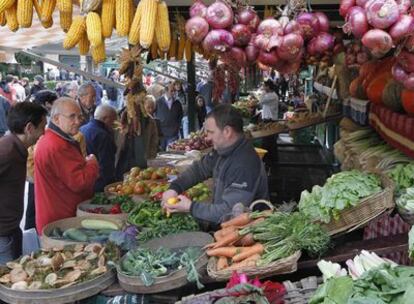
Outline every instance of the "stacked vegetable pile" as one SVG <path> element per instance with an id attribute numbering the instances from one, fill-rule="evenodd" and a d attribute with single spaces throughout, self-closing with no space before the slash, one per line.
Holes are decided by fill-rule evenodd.
<path id="1" fill-rule="evenodd" d="M 399 212 L 403 211 L 407 213 L 414 213 L 414 188 L 407 188 L 401 196 L 396 199 L 396 204 L 399 210 Z"/>
<path id="2" fill-rule="evenodd" d="M 376 303 L 380 304 L 393 303 L 398 303 L 405 304 L 412 303 L 412 292 L 414 285 L 414 267 L 399 266 L 392 262 L 378 257 L 375 253 L 370 253 L 363 250 L 360 255 L 357 256 L 352 260 L 347 261 L 349 276 L 345 269 L 341 269 L 340 265 L 322 261 L 318 265 L 327 281 L 320 286 L 311 300 L 309 304 L 326 304 L 330 303 L 343 304 Z"/>
<path id="3" fill-rule="evenodd" d="M 82 211 L 90 213 L 103 214 L 114 214 L 127 213 L 132 207 L 136 203 L 128 196 L 123 195 L 111 198 L 107 197 L 104 193 L 96 193 L 92 199 L 89 204 L 92 205 L 100 205 L 97 207 L 91 207 L 82 209 L 82 207 L 78 206 Z"/>
<path id="4" fill-rule="evenodd" d="M 133 167 L 127 175 L 124 176 L 124 181 L 120 183 L 108 185 L 104 190 L 110 194 L 125 195 L 134 195 L 154 196 L 158 193 L 164 191 L 168 188 L 168 184 L 166 181 L 168 175 L 175 175 L 178 173 L 176 169 L 169 167 L 154 168 L 150 167 L 142 170 L 137 167 Z"/>
<path id="5" fill-rule="evenodd" d="M 103 246 L 95 243 L 84 246 L 85 245 L 67 246 L 63 248 L 43 249 L 38 252 L 23 256 L 16 261 L 7 263 L 7 268 L 2 268 L 0 276 L 0 284 L 16 290 L 29 291 L 49 289 L 60 289 L 91 280 L 109 271 L 108 261 L 116 262 L 119 257 L 119 251 L 112 245 Z"/>
<path id="6" fill-rule="evenodd" d="M 411 163 L 407 163 L 397 164 L 395 167 L 388 171 L 388 175 L 394 182 L 396 186 L 396 192 L 397 194 L 403 191 L 408 188 L 413 187 L 414 187 L 414 162 L 409 162 Z"/>
<path id="7" fill-rule="evenodd" d="M 233 219 L 221 224 L 222 229 L 216 232 L 214 235 L 216 242 L 209 245 L 210 249 L 207 250 L 207 255 L 217 258 L 217 270 L 242 270 L 250 267 L 261 266 L 265 266 L 277 260 L 289 257 L 299 250 L 305 250 L 312 255 L 317 255 L 321 254 L 328 248 L 329 242 L 329 237 L 325 231 L 317 224 L 312 223 L 308 218 L 297 212 L 290 214 L 277 212 L 271 213 L 266 211 L 257 213 L 245 213 Z"/>
<path id="8" fill-rule="evenodd" d="M 207 140 L 207 136 L 204 132 L 198 131 L 196 132 L 192 132 L 190 133 L 188 138 L 180 139 L 177 140 L 168 145 L 168 150 L 173 151 L 184 151 L 199 150 L 203 150 L 207 149 L 212 146 L 211 142 Z"/>
<path id="9" fill-rule="evenodd" d="M 98 219 L 83 219 L 79 228 L 72 227 L 62 231 L 62 229 L 58 227 L 53 228 L 48 236 L 56 239 L 69 240 L 81 242 L 104 242 L 108 240 L 109 236 L 112 232 L 120 230 L 122 227 L 118 224 L 113 221 Z"/>
<path id="10" fill-rule="evenodd" d="M 128 222 L 138 227 L 140 231 L 137 237 L 139 241 L 145 242 L 151 239 L 165 236 L 167 235 L 185 231 L 194 231 L 199 230 L 199 226 L 192 216 L 187 214 L 174 214 L 169 217 L 164 213 L 159 202 L 147 201 L 143 201 L 129 212 L 128 218 Z"/>
<path id="11" fill-rule="evenodd" d="M 301 8 L 291 5 L 286 5 L 281 17 L 277 20 L 271 16 L 261 22 L 253 8 L 249 7 L 231 7 L 231 3 L 226 1 L 217 1 L 207 7 L 198 0 L 190 9 L 190 14 L 192 18 L 187 21 L 186 28 L 187 35 L 194 44 L 202 44 L 202 48 L 209 53 L 220 55 L 223 60 L 239 67 L 243 67 L 250 63 L 258 62 L 260 67 L 272 67 L 282 73 L 293 73 L 299 69 L 305 50 L 312 56 L 329 52 L 334 46 L 334 37 L 328 33 L 329 27 L 329 21 L 326 15 L 322 13 L 312 13 L 304 12 L 293 18 Z"/>
<path id="12" fill-rule="evenodd" d="M 246 100 L 240 100 L 234 103 L 233 106 L 233 107 L 237 109 L 238 111 L 242 116 L 244 118 L 250 119 L 255 113 L 255 110 L 258 104 L 258 101 L 255 99 L 248 99 Z"/>
<path id="13" fill-rule="evenodd" d="M 311 194 L 306 190 L 302 192 L 299 204 L 299 210 L 305 215 L 315 221 L 319 221 L 323 223 L 328 223 L 339 218 L 341 210 L 352 207 L 357 206 L 362 199 L 381 191 L 381 181 L 377 175 L 353 170 L 338 173 L 333 175 L 328 179 L 323 187 L 317 185 L 313 187 Z"/>
<path id="14" fill-rule="evenodd" d="M 168 275 L 185 267 L 187 274 L 187 281 L 196 283 L 198 288 L 200 289 L 204 287 L 201 283 L 195 264 L 198 259 L 202 254 L 202 251 L 197 247 L 188 247 L 181 250 L 173 250 L 162 248 L 156 250 L 141 248 L 129 251 L 127 253 L 122 259 L 119 268 L 121 272 L 129 276 L 134 276 L 139 277 L 146 287 L 154 284 L 156 278 Z"/>

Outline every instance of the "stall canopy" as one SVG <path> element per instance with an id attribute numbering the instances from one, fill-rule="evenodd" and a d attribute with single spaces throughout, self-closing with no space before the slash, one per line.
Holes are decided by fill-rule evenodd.
<path id="1" fill-rule="evenodd" d="M 66 50 L 61 46 L 66 34 L 60 27 L 59 13 L 57 9 L 53 15 L 53 23 L 52 27 L 46 29 L 41 24 L 35 12 L 34 14 L 32 26 L 29 28 L 21 28 L 16 32 L 11 32 L 7 26 L 0 27 L 0 51 L 13 53 L 18 50 L 28 50 L 38 53 L 70 55 L 78 55 L 78 49 L 74 48 L 70 50 Z M 116 36 L 115 30 L 113 36 L 109 39 L 106 40 L 106 49 L 107 55 L 114 55 L 123 47 L 127 46 L 127 39 Z M 79 15 L 79 6 L 74 6 L 73 16 Z"/>

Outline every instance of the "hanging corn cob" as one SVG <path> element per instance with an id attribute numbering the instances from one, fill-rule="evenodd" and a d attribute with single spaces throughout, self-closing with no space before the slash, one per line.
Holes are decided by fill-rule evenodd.
<path id="1" fill-rule="evenodd" d="M 158 56 L 158 48 L 157 41 L 154 36 L 154 38 L 153 41 L 151 45 L 150 51 L 152 60 L 155 60 Z"/>
<path id="2" fill-rule="evenodd" d="M 5 26 L 7 21 L 6 20 L 5 13 L 3 12 L 4 13 L 0 13 L 0 26 Z"/>
<path id="3" fill-rule="evenodd" d="M 33 0 L 17 0 L 17 19 L 20 27 L 27 28 L 31 26 L 32 25 L 33 9 Z"/>
<path id="4" fill-rule="evenodd" d="M 188 38 L 187 37 L 185 44 L 185 60 L 188 62 L 190 62 L 192 58 L 192 52 L 193 52 L 192 48 L 192 44 L 190 39 Z"/>
<path id="5" fill-rule="evenodd" d="M 129 6 L 128 12 L 129 20 L 129 31 L 131 27 L 131 26 L 134 16 L 135 10 L 134 1 L 132 0 L 128 2 Z"/>
<path id="6" fill-rule="evenodd" d="M 69 13 L 60 11 L 59 14 L 60 21 L 60 25 L 63 31 L 66 32 L 68 31 L 72 23 L 72 12 Z"/>
<path id="7" fill-rule="evenodd" d="M 53 18 L 50 18 L 50 19 L 46 21 L 42 21 L 41 23 L 44 28 L 48 28 L 52 27 L 53 23 Z"/>
<path id="8" fill-rule="evenodd" d="M 115 25 L 115 0 L 103 0 L 102 5 L 101 19 L 102 23 L 102 35 L 104 38 L 108 38 L 112 36 L 112 31 Z"/>
<path id="9" fill-rule="evenodd" d="M 85 14 L 89 13 L 90 12 L 98 10 L 99 6 L 100 7 L 102 0 L 84 0 L 80 1 L 81 12 Z"/>
<path id="10" fill-rule="evenodd" d="M 16 3 L 12 5 L 12 6 L 5 10 L 5 14 L 7 22 L 7 25 L 12 32 L 13 30 L 13 32 L 18 30 L 19 26 L 17 19 L 17 5 Z"/>
<path id="11" fill-rule="evenodd" d="M 69 29 L 68 33 L 67 33 L 63 43 L 63 48 L 68 49 L 73 48 L 79 41 L 82 37 L 86 30 L 86 21 L 84 16 L 76 16 L 73 20 L 72 24 Z"/>
<path id="12" fill-rule="evenodd" d="M 41 20 L 41 8 L 38 2 L 38 0 L 33 0 L 33 5 L 39 20 Z"/>
<path id="13" fill-rule="evenodd" d="M 128 37 L 128 40 L 129 44 L 134 45 L 138 44 L 140 39 L 139 38 L 141 22 L 141 20 L 143 12 L 142 8 L 143 6 L 143 1 L 140 1 L 136 9 L 132 23 L 130 29 Z"/>
<path id="14" fill-rule="evenodd" d="M 177 14 L 176 19 L 179 32 L 179 39 L 178 44 L 177 53 L 176 57 L 178 61 L 183 60 L 186 42 L 185 25 L 185 21 L 183 17 L 179 14 Z"/>
<path id="15" fill-rule="evenodd" d="M 0 0 L 0 13 L 2 13 L 7 9 L 11 7 L 15 2 L 15 0 Z"/>
<path id="16" fill-rule="evenodd" d="M 143 6 L 142 10 L 144 12 L 141 19 L 140 34 L 140 44 L 143 48 L 148 49 L 154 39 L 155 35 L 155 27 L 157 16 L 157 8 L 158 0 L 143 0 Z"/>
<path id="17" fill-rule="evenodd" d="M 92 47 L 95 47 L 101 44 L 103 40 L 102 37 L 102 25 L 100 17 L 97 13 L 93 12 L 89 12 L 87 15 L 86 20 L 86 29 L 87 35 Z"/>
<path id="18" fill-rule="evenodd" d="M 178 37 L 176 32 L 173 28 L 172 31 L 172 37 L 169 50 L 168 51 L 167 58 L 168 60 L 172 60 L 176 58 L 177 49 L 178 41 Z"/>
<path id="19" fill-rule="evenodd" d="M 92 58 L 95 64 L 97 64 L 105 61 L 106 57 L 105 44 L 104 40 L 101 44 L 95 47 L 91 47 L 91 52 Z"/>
<path id="20" fill-rule="evenodd" d="M 166 1 L 162 1 L 158 3 L 157 8 L 157 16 L 156 29 L 155 33 L 157 42 L 159 48 L 162 52 L 166 52 L 169 50 L 171 42 L 171 31 L 170 27 L 169 14 L 167 4 L 164 2 Z"/>
<path id="21" fill-rule="evenodd" d="M 80 55 L 87 55 L 89 51 L 90 45 L 90 43 L 87 35 L 85 31 L 78 43 L 79 51 Z"/>
<path id="22" fill-rule="evenodd" d="M 116 0 L 115 4 L 116 22 L 116 31 L 119 36 L 127 36 L 129 31 L 130 26 L 129 25 L 129 10 L 130 6 L 129 2 L 132 0 Z"/>
<path id="23" fill-rule="evenodd" d="M 68 12 L 72 13 L 73 8 L 72 7 L 72 0 L 57 0 L 57 1 L 56 5 L 59 11 L 61 12 L 70 13 Z"/>
<path id="24" fill-rule="evenodd" d="M 41 6 L 41 20 L 42 22 L 46 22 L 52 19 L 52 15 L 55 9 L 56 5 L 56 0 L 43 0 Z"/>

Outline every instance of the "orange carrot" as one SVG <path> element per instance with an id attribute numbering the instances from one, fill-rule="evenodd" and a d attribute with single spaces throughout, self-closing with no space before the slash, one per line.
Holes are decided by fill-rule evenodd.
<path id="1" fill-rule="evenodd" d="M 220 256 L 217 261 L 217 270 L 222 270 L 228 267 L 228 262 L 227 257 L 221 256 Z"/>
<path id="2" fill-rule="evenodd" d="M 260 243 L 257 243 L 250 247 L 243 247 L 245 248 L 242 252 L 238 254 L 233 256 L 232 259 L 233 262 L 239 262 L 255 254 L 262 254 L 264 250 L 264 246 Z"/>
<path id="3" fill-rule="evenodd" d="M 228 270 L 236 270 L 247 267 L 256 266 L 256 262 L 260 259 L 261 255 L 259 254 L 255 254 L 251 256 L 250 257 L 239 262 L 234 263 L 227 267 Z"/>
<path id="4" fill-rule="evenodd" d="M 228 221 L 221 223 L 221 227 L 224 228 L 231 226 L 242 226 L 247 224 L 252 221 L 251 220 L 250 213 L 243 213 L 238 216 Z"/>
<path id="5" fill-rule="evenodd" d="M 234 230 L 229 232 L 219 240 L 217 241 L 213 247 L 213 248 L 217 248 L 230 245 L 231 244 L 235 242 L 239 239 L 241 238 L 241 237 L 238 232 L 238 230 Z"/>
<path id="6" fill-rule="evenodd" d="M 250 233 L 243 236 L 243 237 L 236 242 L 235 243 L 234 245 L 239 246 L 251 246 L 255 244 L 255 239 L 254 241 L 253 235 L 254 234 Z"/>
<path id="7" fill-rule="evenodd" d="M 243 247 L 227 246 L 229 247 L 223 247 L 212 249 L 207 250 L 206 252 L 208 256 L 222 256 L 231 258 L 239 253 L 243 250 Z"/>
<path id="8" fill-rule="evenodd" d="M 216 241 L 223 238 L 224 236 L 230 232 L 237 230 L 237 228 L 233 226 L 230 226 L 217 231 L 214 233 L 214 237 L 216 240 Z"/>

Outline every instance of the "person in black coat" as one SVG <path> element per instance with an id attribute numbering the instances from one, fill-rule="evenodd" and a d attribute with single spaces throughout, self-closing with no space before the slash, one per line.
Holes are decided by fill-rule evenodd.
<path id="1" fill-rule="evenodd" d="M 100 174 L 98 179 L 95 184 L 95 192 L 103 192 L 105 186 L 115 181 L 115 161 L 116 147 L 114 139 L 113 125 L 115 120 L 117 119 L 117 114 L 115 109 L 108 105 L 101 105 L 96 108 L 94 115 L 94 118 L 80 128 L 80 132 L 85 136 L 87 151 L 87 153 L 96 155 L 99 165 Z"/>
<path id="2" fill-rule="evenodd" d="M 174 85 L 172 82 L 168 84 L 165 94 L 157 100 L 155 117 L 159 120 L 161 133 L 160 142 L 161 150 L 165 150 L 168 144 L 178 139 L 181 122 L 183 115 L 183 111 L 181 103 L 176 99 L 174 97 Z"/>

